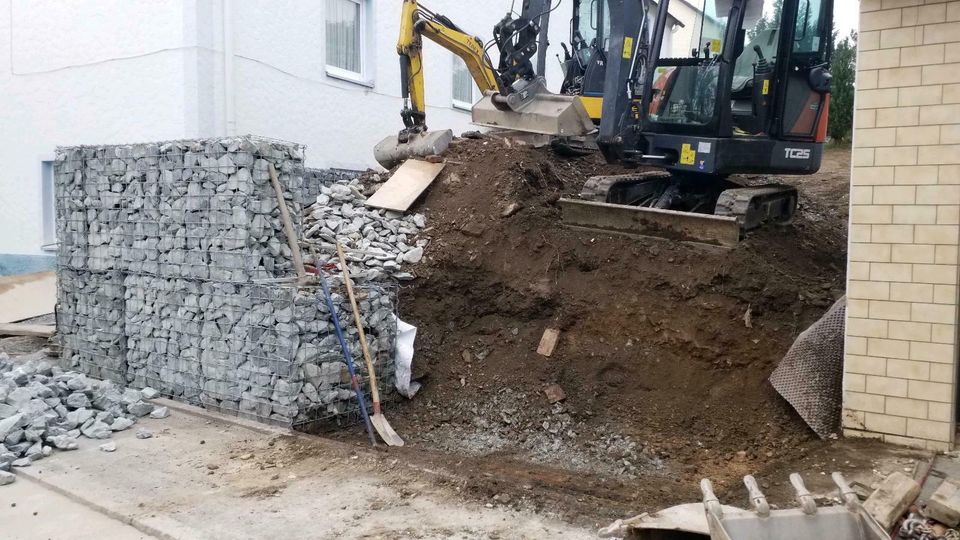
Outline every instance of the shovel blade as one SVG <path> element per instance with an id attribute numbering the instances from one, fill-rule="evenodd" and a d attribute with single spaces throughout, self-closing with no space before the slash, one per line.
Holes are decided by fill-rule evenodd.
<path id="1" fill-rule="evenodd" d="M 371 416 L 371 421 L 376 431 L 388 446 L 395 446 L 399 447 L 404 446 L 404 441 L 394 430 L 385 417 L 381 414 L 375 414 Z"/>

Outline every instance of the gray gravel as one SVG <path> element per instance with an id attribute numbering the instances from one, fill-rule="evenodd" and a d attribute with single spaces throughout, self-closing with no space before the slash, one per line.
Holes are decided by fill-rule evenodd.
<path id="1" fill-rule="evenodd" d="M 154 411 L 153 405 L 142 401 L 139 392 L 124 390 L 110 381 L 99 381 L 77 372 L 65 370 L 45 360 L 16 361 L 0 352 L 0 402 L 8 406 L 0 409 L 0 471 L 8 471 L 12 468 L 25 467 L 52 454 L 54 449 L 62 451 L 77 450 L 81 436 L 92 439 L 109 439 L 113 432 L 129 429 L 136 423 L 140 412 L 148 407 Z M 0 485 L 4 484 L 5 475 L 0 475 Z"/>

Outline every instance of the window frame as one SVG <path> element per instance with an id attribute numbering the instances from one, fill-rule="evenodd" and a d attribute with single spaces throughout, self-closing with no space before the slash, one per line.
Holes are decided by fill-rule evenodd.
<path id="1" fill-rule="evenodd" d="M 372 5 L 371 0 L 343 0 L 356 4 L 359 8 L 358 40 L 359 44 L 359 57 L 360 71 L 356 72 L 330 64 L 328 60 L 329 51 L 326 36 L 324 40 L 324 59 L 325 73 L 329 77 L 373 88 L 374 82 L 370 70 L 372 63 L 370 56 L 371 47 L 369 42 L 372 34 L 370 30 L 372 22 Z M 325 33 L 328 14 L 326 10 L 326 4 L 324 4 L 324 31 Z"/>
<path id="2" fill-rule="evenodd" d="M 58 242 L 57 233 L 57 224 L 54 175 L 55 157 L 47 155 L 40 156 L 41 208 L 41 220 L 42 242 L 40 249 L 46 252 L 56 251 Z"/>
<path id="3" fill-rule="evenodd" d="M 452 58 L 451 89 L 451 104 L 454 109 L 466 111 L 471 111 L 477 99 L 476 94 L 476 90 L 472 75 L 465 63 L 462 59 L 455 55 L 451 54 Z M 468 76 L 471 100 L 471 102 L 467 102 L 457 99 L 456 94 L 456 78 L 457 68 L 462 66 Z"/>

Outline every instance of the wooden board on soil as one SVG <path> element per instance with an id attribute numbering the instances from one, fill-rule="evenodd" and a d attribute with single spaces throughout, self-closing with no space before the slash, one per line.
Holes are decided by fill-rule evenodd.
<path id="1" fill-rule="evenodd" d="M 2 323 L 0 326 L 0 336 L 15 336 L 52 337 L 56 331 L 56 327 L 53 325 L 27 324 L 19 323 Z"/>
<path id="2" fill-rule="evenodd" d="M 376 193 L 366 201 L 366 206 L 401 212 L 407 211 L 417 199 L 433 182 L 443 169 L 445 165 L 410 159 L 401 165 L 386 183 L 378 189 Z"/>
<path id="3" fill-rule="evenodd" d="M 56 302 L 56 276 L 54 272 L 40 272 L 38 273 L 24 274 L 0 277 L 0 323 L 9 323 L 19 321 L 46 314 L 53 313 Z"/>

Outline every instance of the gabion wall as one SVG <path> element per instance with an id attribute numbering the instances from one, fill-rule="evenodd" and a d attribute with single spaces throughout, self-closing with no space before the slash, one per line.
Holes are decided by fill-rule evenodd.
<path id="1" fill-rule="evenodd" d="M 137 388 L 149 386 L 174 399 L 286 426 L 325 421 L 340 423 L 356 410 L 345 364 L 320 290 L 279 284 L 294 275 L 275 194 L 268 175 L 269 163 L 276 167 L 296 229 L 300 231 L 304 187 L 303 148 L 297 145 L 251 137 L 225 139 L 59 149 L 55 168 L 59 248 L 58 330 L 63 344 L 63 358 L 75 370 Z M 392 354 L 395 341 L 395 290 L 376 285 L 359 288 L 365 325 L 383 391 L 392 387 Z M 348 301 L 337 293 L 338 310 L 359 372 L 366 375 Z"/>

